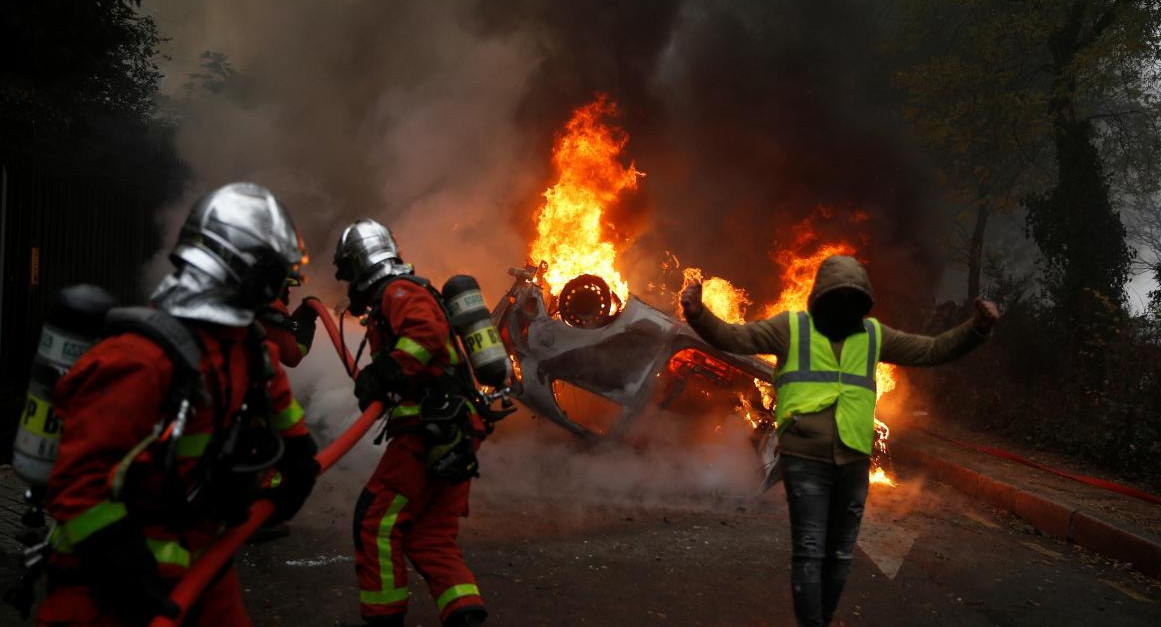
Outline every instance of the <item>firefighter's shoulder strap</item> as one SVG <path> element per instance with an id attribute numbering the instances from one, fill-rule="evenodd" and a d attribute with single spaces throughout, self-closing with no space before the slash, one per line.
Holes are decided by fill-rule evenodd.
<path id="1" fill-rule="evenodd" d="M 174 371 L 173 383 L 170 388 L 170 400 L 179 401 L 187 396 L 201 380 L 201 362 L 203 350 L 200 340 L 183 322 L 161 310 L 144 307 L 120 307 L 110 310 L 106 317 L 106 335 L 132 333 L 140 335 L 151 341 L 162 349 L 173 365 Z"/>
<path id="2" fill-rule="evenodd" d="M 459 387 L 464 394 L 472 395 L 476 389 L 475 384 L 470 372 L 470 363 L 455 337 L 456 331 L 451 325 L 452 316 L 441 293 L 433 287 L 428 279 L 410 274 L 403 274 L 390 277 L 384 282 L 377 295 L 375 312 L 382 316 L 378 308 L 382 302 L 382 294 L 393 281 L 404 280 L 425 288 L 432 296 L 442 312 L 449 327 L 450 348 L 456 352 L 456 363 L 461 364 L 464 368 L 454 368 L 444 375 L 447 382 Z"/>

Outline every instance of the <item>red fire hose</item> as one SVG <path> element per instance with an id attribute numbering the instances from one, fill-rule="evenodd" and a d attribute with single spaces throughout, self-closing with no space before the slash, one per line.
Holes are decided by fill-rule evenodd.
<path id="1" fill-rule="evenodd" d="M 304 297 L 303 304 L 309 306 L 317 313 L 325 328 L 337 352 L 347 371 L 353 378 L 357 373 L 357 365 L 347 346 L 343 342 L 342 334 L 336 326 L 327 308 L 316 297 Z"/>
<path id="2" fill-rule="evenodd" d="M 256 502 L 251 506 L 248 519 L 241 525 L 231 528 L 211 546 L 183 576 L 170 594 L 170 599 L 179 606 L 181 614 L 175 619 L 157 617 L 150 623 L 150 627 L 177 627 L 210 582 L 243 544 L 247 538 L 265 522 L 273 512 L 274 506 L 270 500 L 263 499 Z M 375 402 L 351 425 L 315 457 L 320 466 L 320 475 L 330 468 L 364 436 L 383 411 L 382 403 Z M 326 308 L 315 298 L 309 297 L 303 301 L 316 310 L 347 369 L 354 376 L 357 372 L 353 357 L 342 342 L 339 332 Z"/>

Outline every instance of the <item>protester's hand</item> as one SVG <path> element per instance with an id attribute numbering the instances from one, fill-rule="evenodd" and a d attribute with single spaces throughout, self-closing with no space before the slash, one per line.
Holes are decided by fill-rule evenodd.
<path id="1" fill-rule="evenodd" d="M 688 285 L 682 292 L 680 296 L 680 301 L 684 316 L 688 320 L 695 319 L 701 316 L 704 310 L 702 299 L 702 285 L 699 280 Z"/>
<path id="2" fill-rule="evenodd" d="M 999 311 L 995 303 L 987 300 L 976 298 L 974 304 L 973 326 L 978 330 L 985 333 L 990 332 L 1000 317 Z"/>

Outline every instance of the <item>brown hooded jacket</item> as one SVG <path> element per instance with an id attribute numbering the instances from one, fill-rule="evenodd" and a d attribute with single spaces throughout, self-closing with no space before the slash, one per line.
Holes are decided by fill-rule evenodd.
<path id="1" fill-rule="evenodd" d="M 711 345 L 719 349 L 738 354 L 773 354 L 781 364 L 786 358 L 790 340 L 789 319 L 791 312 L 782 312 L 766 320 L 743 324 L 728 324 L 703 307 L 700 315 L 688 321 L 692 328 Z M 907 366 L 927 366 L 941 364 L 958 358 L 982 343 L 988 334 L 975 329 L 970 320 L 935 337 L 900 332 L 881 323 L 882 333 L 881 362 Z M 866 455 L 845 446 L 838 437 L 833 406 L 813 414 L 804 415 L 782 435 L 781 443 L 783 454 L 841 464 L 865 459 Z M 819 297 L 838 288 L 852 288 L 872 299 L 871 283 L 863 266 L 851 256 L 832 256 L 823 261 L 819 268 L 807 305 L 812 311 Z M 835 356 L 840 358 L 844 340 L 831 341 Z"/>

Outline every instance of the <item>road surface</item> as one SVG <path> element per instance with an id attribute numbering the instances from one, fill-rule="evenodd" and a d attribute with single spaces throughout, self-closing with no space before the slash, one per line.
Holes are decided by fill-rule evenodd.
<path id="1" fill-rule="evenodd" d="M 479 483 L 473 496 L 472 516 L 464 521 L 461 541 L 489 604 L 491 625 L 714 626 L 794 625 L 788 581 L 790 563 L 788 521 L 780 484 L 759 499 L 725 493 L 641 498 L 641 494 L 604 497 L 511 493 Z M 943 485 L 905 474 L 898 488 L 873 486 L 853 571 L 837 617 L 847 625 L 1035 626 L 1092 625 L 1125 627 L 1161 625 L 1161 585 L 1124 567 L 1037 533 L 1015 519 L 998 514 Z M 353 471 L 325 476 L 289 538 L 248 548 L 238 561 L 247 603 L 257 626 L 338 625 L 358 622 L 357 593 L 351 553 L 350 510 L 359 487 Z M 412 570 L 409 625 L 437 627 L 433 602 Z"/>

